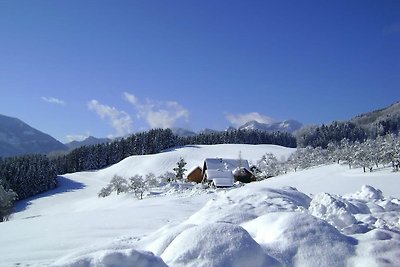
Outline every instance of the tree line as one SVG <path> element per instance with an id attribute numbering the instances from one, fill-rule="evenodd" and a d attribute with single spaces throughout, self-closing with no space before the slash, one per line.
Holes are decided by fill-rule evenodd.
<path id="1" fill-rule="evenodd" d="M 271 133 L 254 130 L 238 130 L 210 133 L 205 134 L 203 133 L 193 136 L 185 137 L 178 137 L 169 129 L 153 129 L 147 132 L 137 133 L 125 138 L 109 143 L 81 147 L 74 150 L 66 155 L 58 157 L 52 160 L 57 167 L 57 173 L 66 173 L 100 169 L 116 163 L 129 156 L 136 155 L 142 155 L 158 153 L 164 150 L 172 147 L 188 145 L 236 144 L 274 144 L 289 147 L 296 147 L 296 140 L 294 136 L 288 133 L 275 132 Z"/>
<path id="2" fill-rule="evenodd" d="M 400 116 L 389 117 L 373 124 L 361 125 L 350 121 L 346 122 L 339 122 L 335 121 L 330 124 L 318 126 L 313 125 L 304 127 L 296 132 L 297 144 L 300 147 L 305 147 L 309 146 L 326 148 L 330 142 L 337 143 L 343 139 L 347 139 L 351 142 L 363 142 L 368 139 L 375 139 L 378 137 L 390 134 L 398 134 L 400 130 Z"/>
<path id="3" fill-rule="evenodd" d="M 339 164 L 346 164 L 350 168 L 357 167 L 362 168 L 364 172 L 370 172 L 380 167 L 391 166 L 395 172 L 400 170 L 400 137 L 393 134 L 388 134 L 384 136 L 379 136 L 374 139 L 368 139 L 363 142 L 356 141 L 352 142 L 348 139 L 344 138 L 339 142 L 332 142 L 328 144 L 326 148 L 308 146 L 304 148 L 299 148 L 284 162 L 279 162 L 273 154 L 268 153 L 261 158 L 257 163 L 254 169 L 257 179 L 260 180 L 286 173 L 290 171 L 296 171 L 326 164 L 331 164 L 335 162 Z"/>

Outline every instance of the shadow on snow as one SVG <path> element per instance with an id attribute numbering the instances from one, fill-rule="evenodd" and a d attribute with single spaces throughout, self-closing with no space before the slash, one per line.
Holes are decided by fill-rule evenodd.
<path id="1" fill-rule="evenodd" d="M 32 201 L 39 198 L 48 197 L 55 195 L 78 190 L 85 188 L 86 186 L 85 184 L 77 182 L 62 176 L 57 176 L 57 183 L 58 181 L 57 187 L 48 191 L 39 194 L 16 202 L 14 208 L 14 213 L 17 213 L 23 211 L 30 205 L 31 205 L 31 201 Z"/>

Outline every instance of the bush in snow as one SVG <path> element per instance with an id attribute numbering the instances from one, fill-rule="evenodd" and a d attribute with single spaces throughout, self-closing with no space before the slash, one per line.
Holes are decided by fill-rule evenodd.
<path id="1" fill-rule="evenodd" d="M 98 197 L 103 197 L 103 198 L 108 196 L 112 193 L 112 189 L 110 185 L 107 186 L 101 189 L 99 193 L 98 192 Z"/>
<path id="2" fill-rule="evenodd" d="M 164 184 L 169 183 L 169 182 L 174 180 L 176 176 L 175 175 L 173 172 L 170 172 L 168 171 L 158 177 L 159 182 L 162 184 Z"/>
<path id="3" fill-rule="evenodd" d="M 0 183 L 0 222 L 7 221 L 11 213 L 14 201 L 17 199 L 17 194 L 11 190 L 5 190 L 3 186 Z"/>

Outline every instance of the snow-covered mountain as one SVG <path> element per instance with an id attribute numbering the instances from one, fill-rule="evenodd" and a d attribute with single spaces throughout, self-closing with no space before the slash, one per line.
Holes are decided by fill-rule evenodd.
<path id="1" fill-rule="evenodd" d="M 73 149 L 78 148 L 84 146 L 86 146 L 100 144 L 111 142 L 112 140 L 108 138 L 98 138 L 91 136 L 88 137 L 82 141 L 73 141 L 65 144 L 69 149 Z"/>
<path id="2" fill-rule="evenodd" d="M 278 158 L 287 158 L 295 149 L 269 145 L 203 145 L 174 148 L 158 154 L 129 157 L 114 165 L 98 171 L 75 173 L 59 176 L 59 188 L 36 197 L 18 202 L 17 211 L 9 221 L 0 224 L 0 234 L 2 242 L 7 245 L 0 248 L 0 266 L 212 266 L 253 266 L 257 267 L 272 266 L 400 266 L 400 199 L 400 180 L 397 173 L 385 168 L 369 173 L 335 164 L 292 173 L 249 184 L 239 188 L 207 190 L 200 186 L 172 187 L 167 191 L 154 191 L 141 201 L 128 194 L 113 195 L 98 199 L 97 194 L 116 174 L 127 178 L 137 174 L 144 175 L 151 172 L 157 175 L 173 169 L 181 156 L 187 161 L 187 169 L 200 165 L 206 157 L 236 158 L 240 153 L 243 158 L 255 162 L 268 152 L 273 153 Z"/>
<path id="3" fill-rule="evenodd" d="M 18 155 L 40 153 L 46 153 L 54 151 L 66 150 L 67 147 L 49 135 L 33 128 L 19 119 L 6 116 L 0 114 L 0 157 L 14 156 Z"/>
<path id="4" fill-rule="evenodd" d="M 254 120 L 246 123 L 238 128 L 240 130 L 259 130 L 271 132 L 278 131 L 292 133 L 302 127 L 301 123 L 295 120 L 286 120 L 279 122 L 265 123 L 261 123 Z"/>
<path id="5" fill-rule="evenodd" d="M 185 137 L 192 136 L 196 135 L 196 133 L 192 131 L 182 128 L 171 128 L 171 131 L 176 135 L 180 137 Z"/>

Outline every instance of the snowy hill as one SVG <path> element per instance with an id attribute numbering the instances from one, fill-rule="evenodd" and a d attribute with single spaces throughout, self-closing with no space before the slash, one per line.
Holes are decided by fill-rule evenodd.
<path id="1" fill-rule="evenodd" d="M 238 128 L 240 130 L 258 130 L 272 132 L 276 131 L 293 133 L 295 131 L 301 128 L 302 126 L 303 125 L 299 122 L 294 120 L 287 120 L 280 122 L 262 123 L 255 121 L 250 121 L 246 123 Z"/>
<path id="2" fill-rule="evenodd" d="M 184 157 L 188 168 L 201 164 L 205 157 L 236 158 L 241 151 L 241 157 L 255 163 L 264 153 L 271 152 L 280 160 L 287 157 L 295 150 L 271 145 L 215 145 L 211 146 L 189 146 L 172 149 L 158 154 L 142 156 L 133 156 L 103 170 L 69 174 L 60 177 L 60 187 L 36 198 L 18 203 L 16 212 L 11 221 L 0 224 L 0 237 L 6 245 L 0 248 L 0 266 L 167 266 L 254 266 L 400 266 L 400 200 L 388 196 L 400 198 L 400 176 L 387 169 L 365 174 L 359 169 L 350 170 L 345 166 L 334 165 L 321 167 L 280 176 L 234 189 L 203 190 L 200 186 L 184 191 L 170 191 L 139 200 L 128 194 L 114 195 L 104 198 L 97 198 L 97 192 L 116 174 L 126 177 L 153 172 L 157 175 L 171 171 L 180 157 Z"/>
<path id="3" fill-rule="evenodd" d="M 0 157 L 16 156 L 17 155 L 41 153 L 46 153 L 54 151 L 59 151 L 68 149 L 63 144 L 52 137 L 31 127 L 19 119 L 6 116 L 0 114 Z"/>

